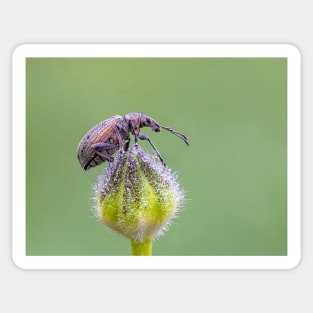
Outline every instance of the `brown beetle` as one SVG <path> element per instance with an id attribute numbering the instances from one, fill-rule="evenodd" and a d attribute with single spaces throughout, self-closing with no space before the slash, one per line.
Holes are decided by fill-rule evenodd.
<path id="1" fill-rule="evenodd" d="M 163 164 L 166 165 L 156 147 L 146 135 L 140 132 L 140 128 L 145 127 L 151 127 L 152 131 L 159 132 L 162 128 L 181 138 L 189 146 L 188 138 L 184 135 L 168 127 L 159 125 L 155 120 L 145 114 L 137 113 L 130 113 L 124 116 L 113 116 L 103 121 L 91 128 L 81 140 L 77 149 L 77 156 L 81 166 L 85 171 L 106 161 L 110 162 L 114 161 L 112 155 L 119 149 L 127 151 L 130 143 L 130 132 L 135 136 L 135 143 L 137 143 L 138 138 L 142 140 L 147 140 L 153 148 Z"/>

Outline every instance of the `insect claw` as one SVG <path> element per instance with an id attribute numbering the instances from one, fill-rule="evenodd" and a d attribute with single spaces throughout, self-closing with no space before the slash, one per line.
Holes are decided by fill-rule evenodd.
<path id="1" fill-rule="evenodd" d="M 168 166 L 167 165 L 163 159 L 162 158 L 161 159 L 159 155 L 160 160 L 164 167 Z"/>

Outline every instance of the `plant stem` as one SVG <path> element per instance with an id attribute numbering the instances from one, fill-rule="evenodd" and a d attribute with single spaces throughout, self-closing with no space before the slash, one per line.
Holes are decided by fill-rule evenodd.
<path id="1" fill-rule="evenodd" d="M 131 240 L 131 244 L 132 256 L 152 256 L 152 239 L 150 239 L 148 238 L 142 242 L 136 241 Z"/>

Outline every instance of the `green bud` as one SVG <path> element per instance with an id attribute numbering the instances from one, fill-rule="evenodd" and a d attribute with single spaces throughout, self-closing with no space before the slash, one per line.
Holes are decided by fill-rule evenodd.
<path id="1" fill-rule="evenodd" d="M 99 176 L 98 184 L 94 187 L 95 193 L 95 212 L 98 218 L 108 227 L 130 239 L 137 244 L 148 242 L 153 240 L 167 230 L 171 220 L 175 217 L 183 202 L 184 194 L 177 182 L 177 176 L 172 173 L 170 169 L 162 164 L 159 159 L 143 151 L 138 145 L 134 145 L 132 149 L 124 153 L 118 153 L 113 162 L 111 162 L 105 170 L 104 175 Z"/>

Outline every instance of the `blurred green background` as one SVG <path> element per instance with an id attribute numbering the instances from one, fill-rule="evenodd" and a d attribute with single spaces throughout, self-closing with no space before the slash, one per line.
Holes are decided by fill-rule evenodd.
<path id="1" fill-rule="evenodd" d="M 167 233 L 154 242 L 153 255 L 287 255 L 287 60 L 283 58 L 121 58 L 28 58 L 26 66 L 27 97 L 26 110 L 26 199 L 26 255 L 130 255 L 130 243 L 128 239 L 107 230 L 92 214 L 92 187 L 103 172 L 104 164 L 85 172 L 81 169 L 76 156 L 76 148 L 82 136 L 95 124 L 113 115 L 123 115 L 130 112 L 140 112 L 151 116 L 161 124 L 171 127 L 186 134 L 190 142 L 189 148 L 178 138 L 167 132 L 154 133 L 148 128 L 142 129 L 156 145 L 169 166 L 178 173 L 180 182 L 186 192 L 186 204 Z M 143 149 L 153 152 L 148 143 L 140 142 Z"/>

